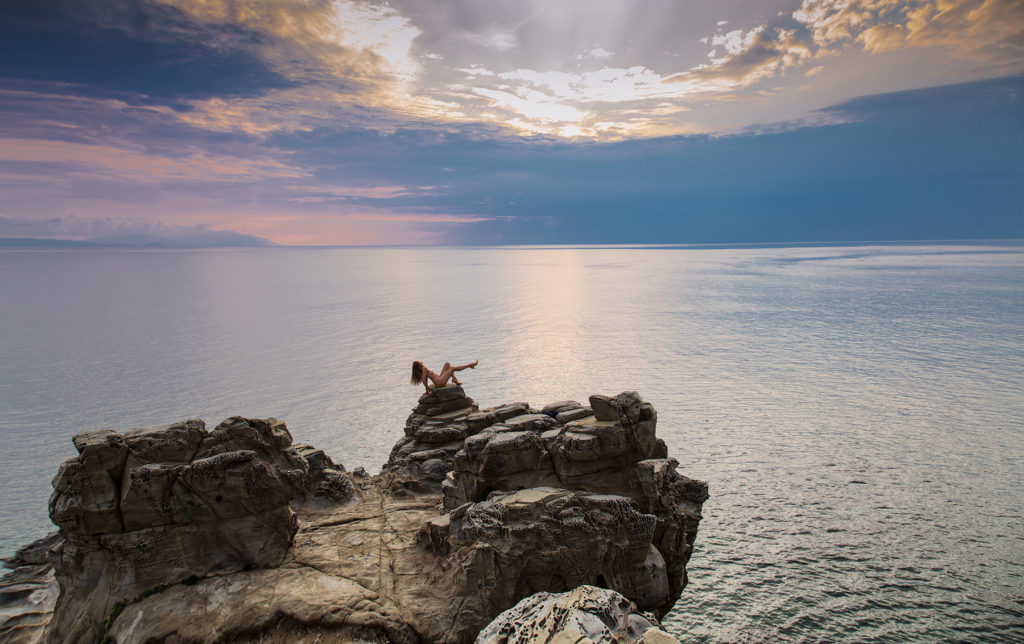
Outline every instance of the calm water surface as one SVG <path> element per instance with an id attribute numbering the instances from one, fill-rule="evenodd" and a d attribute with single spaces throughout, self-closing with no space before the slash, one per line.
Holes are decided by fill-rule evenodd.
<path id="1" fill-rule="evenodd" d="M 418 357 L 430 364 L 481 359 L 480 369 L 466 374 L 467 391 L 484 406 L 519 400 L 536 404 L 636 389 L 659 410 L 659 432 L 687 475 L 710 481 L 710 492 L 687 587 L 665 627 L 691 642 L 1023 640 L 1024 633 L 1024 250 L 1021 246 L 909 245 L 903 246 L 695 249 L 661 248 L 295 249 L 140 252 L 116 251 L 0 251 L 0 556 L 51 529 L 45 513 L 50 481 L 60 461 L 74 454 L 72 434 L 105 427 L 123 430 L 199 416 L 211 426 L 233 414 L 285 418 L 297 441 L 317 444 L 346 466 L 379 470 L 419 393 L 407 384 L 409 362 Z"/>

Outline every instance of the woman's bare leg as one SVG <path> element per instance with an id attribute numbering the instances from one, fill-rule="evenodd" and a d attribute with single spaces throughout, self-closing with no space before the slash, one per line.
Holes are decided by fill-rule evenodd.
<path id="1" fill-rule="evenodd" d="M 454 384 L 461 385 L 461 383 L 455 375 L 456 372 L 469 368 L 475 368 L 478 362 L 477 360 L 472 363 L 468 363 L 464 365 L 454 366 L 446 362 L 439 375 L 439 378 L 445 385 L 450 378 Z"/>
<path id="2" fill-rule="evenodd" d="M 454 377 L 454 368 L 447 362 L 438 375 L 434 382 L 436 387 L 442 387 L 447 386 L 448 381 Z"/>

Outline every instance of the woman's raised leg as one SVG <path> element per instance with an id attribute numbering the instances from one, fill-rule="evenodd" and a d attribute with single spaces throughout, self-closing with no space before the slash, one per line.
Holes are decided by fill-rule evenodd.
<path id="1" fill-rule="evenodd" d="M 440 380 L 446 384 L 450 378 L 454 384 L 461 385 L 461 383 L 455 375 L 456 372 L 469 368 L 475 368 L 479 361 L 475 361 L 472 363 L 468 363 L 464 365 L 454 366 L 446 362 L 439 375 Z"/>

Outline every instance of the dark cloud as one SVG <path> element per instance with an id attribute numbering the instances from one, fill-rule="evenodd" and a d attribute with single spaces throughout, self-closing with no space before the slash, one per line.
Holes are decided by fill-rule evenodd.
<path id="1" fill-rule="evenodd" d="M 291 84 L 253 53 L 253 47 L 267 36 L 231 25 L 204 25 L 194 22 L 177 9 L 140 0 L 105 0 L 98 2 L 71 0 L 6 0 L 0 10 L 0 78 L 71 83 L 93 95 L 105 95 L 138 101 L 154 99 L 179 100 L 223 96 L 250 96 Z"/>

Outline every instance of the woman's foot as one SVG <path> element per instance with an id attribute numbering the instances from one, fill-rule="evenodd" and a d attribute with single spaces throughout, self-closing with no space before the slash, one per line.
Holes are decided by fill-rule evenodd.
<path id="1" fill-rule="evenodd" d="M 480 360 L 475 360 L 475 361 L 469 364 L 469 368 L 474 369 L 478 365 L 479 361 Z"/>
<path id="2" fill-rule="evenodd" d="M 457 386 L 461 386 L 462 382 L 457 379 L 453 377 L 452 380 L 453 384 Z"/>

